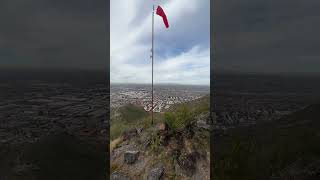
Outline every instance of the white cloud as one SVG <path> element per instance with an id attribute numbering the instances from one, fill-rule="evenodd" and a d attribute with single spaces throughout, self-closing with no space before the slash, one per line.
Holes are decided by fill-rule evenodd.
<path id="1" fill-rule="evenodd" d="M 168 16 L 170 27 L 166 29 L 162 21 L 161 17 L 155 16 L 155 48 L 154 83 L 204 84 L 209 84 L 210 74 L 210 47 L 209 42 L 210 38 L 209 11 L 209 0 L 190 0 L 187 2 L 183 0 L 159 1 L 151 0 L 147 1 L 137 0 L 111 0 L 111 35 L 110 44 L 111 62 L 111 83 L 151 83 L 151 62 L 150 58 L 151 40 L 151 20 L 152 2 L 159 2 Z"/>

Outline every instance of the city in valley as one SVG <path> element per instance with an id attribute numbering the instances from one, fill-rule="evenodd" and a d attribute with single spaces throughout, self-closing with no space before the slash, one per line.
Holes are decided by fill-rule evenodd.
<path id="1" fill-rule="evenodd" d="M 184 85 L 183 85 L 168 85 L 155 85 L 154 88 L 154 104 L 153 102 L 154 107 L 153 112 L 163 112 L 171 106 L 177 104 L 199 99 L 199 98 L 209 94 L 210 89 L 209 86 Z M 137 105 L 143 107 L 145 111 L 151 111 L 152 98 L 151 91 L 151 85 L 143 84 L 145 85 L 127 84 L 111 84 L 110 95 L 111 95 L 110 100 L 110 108 L 116 108 L 122 106 L 126 104 L 132 104 Z"/>

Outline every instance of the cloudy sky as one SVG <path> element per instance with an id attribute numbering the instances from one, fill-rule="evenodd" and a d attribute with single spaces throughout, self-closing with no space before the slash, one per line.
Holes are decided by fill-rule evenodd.
<path id="1" fill-rule="evenodd" d="M 166 29 L 160 16 L 155 15 L 155 34 L 154 83 L 200 84 L 209 85 L 210 79 L 210 13 L 209 0 L 129 0 L 110 0 L 110 56 L 111 83 L 151 83 L 151 61 L 150 57 L 151 43 L 152 4 L 161 5 L 167 15 L 170 27 Z"/>
<path id="2" fill-rule="evenodd" d="M 267 73 L 320 73 L 320 10 L 320 1 L 316 0 L 213 0 L 214 26 L 215 35 L 213 36 L 216 48 L 215 55 L 215 59 L 213 60 L 214 72 L 222 71 L 227 72 L 244 72 Z"/>
<path id="3" fill-rule="evenodd" d="M 108 35 L 106 27 L 107 20 L 106 13 L 106 0 L 97 0 L 93 1 L 87 0 L 0 0 L 0 21 L 1 25 L 0 32 L 0 67 L 20 68 L 59 69 L 101 69 L 106 70 L 108 65 L 106 52 L 108 39 Z"/>

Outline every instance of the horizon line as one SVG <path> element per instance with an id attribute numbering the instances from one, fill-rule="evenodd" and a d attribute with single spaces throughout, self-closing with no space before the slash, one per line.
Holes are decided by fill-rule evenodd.
<path id="1" fill-rule="evenodd" d="M 154 83 L 154 85 L 187 85 L 191 86 L 189 85 L 194 86 L 206 86 L 210 87 L 210 84 L 190 84 L 174 83 Z M 150 85 L 151 87 L 151 83 L 136 83 L 132 82 L 128 83 L 124 82 L 110 82 L 110 85 L 114 84 L 118 84 L 120 85 L 124 84 L 135 85 Z"/>

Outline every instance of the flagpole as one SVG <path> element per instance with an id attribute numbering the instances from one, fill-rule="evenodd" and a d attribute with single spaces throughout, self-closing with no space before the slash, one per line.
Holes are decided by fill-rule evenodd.
<path id="1" fill-rule="evenodd" d="M 152 47 L 151 52 L 152 50 L 152 57 L 151 55 L 152 59 L 152 104 L 151 108 L 152 114 L 152 120 L 151 124 L 153 124 L 154 120 L 153 117 L 153 112 L 154 114 L 153 109 L 154 104 L 153 101 L 153 97 L 154 99 L 153 92 L 153 68 L 154 52 L 154 5 L 153 5 L 152 20 Z"/>

